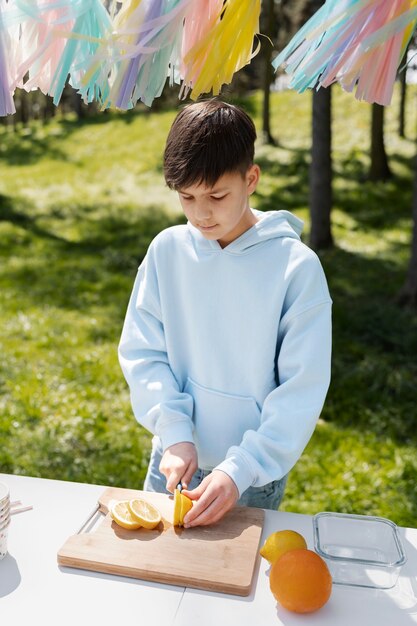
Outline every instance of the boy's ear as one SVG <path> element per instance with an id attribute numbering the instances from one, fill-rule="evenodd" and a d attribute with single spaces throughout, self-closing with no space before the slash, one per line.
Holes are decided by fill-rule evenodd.
<path id="1" fill-rule="evenodd" d="M 252 194 L 256 189 L 260 176 L 260 168 L 257 164 L 253 164 L 248 170 L 246 175 L 247 185 L 247 190 L 248 194 Z"/>

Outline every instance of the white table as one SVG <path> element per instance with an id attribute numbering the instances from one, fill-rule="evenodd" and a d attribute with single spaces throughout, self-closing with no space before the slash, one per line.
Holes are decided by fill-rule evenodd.
<path id="1" fill-rule="evenodd" d="M 408 559 L 395 588 L 386 591 L 356 588 L 334 585 L 330 601 L 317 613 L 301 616 L 288 612 L 277 605 L 269 589 L 268 564 L 263 558 L 259 560 L 252 592 L 247 598 L 147 582 L 129 578 L 58 567 L 56 554 L 69 535 L 74 534 L 91 513 L 104 486 L 59 481 L 0 474 L 0 480 L 9 484 L 12 499 L 34 506 L 33 510 L 13 515 L 9 533 L 9 553 L 0 563 L 0 623 L 9 626 L 28 624 L 47 626 L 86 626 L 90 624 L 113 626 L 117 624 L 164 626 L 269 626 L 310 624 L 324 626 L 410 626 L 417 623 L 417 529 L 400 529 Z M 311 516 L 279 512 L 266 511 L 262 541 L 274 530 L 290 528 L 304 534 L 309 548 L 313 547 Z"/>

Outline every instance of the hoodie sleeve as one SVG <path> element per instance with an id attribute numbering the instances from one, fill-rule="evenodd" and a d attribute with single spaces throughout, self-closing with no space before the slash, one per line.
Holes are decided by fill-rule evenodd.
<path id="1" fill-rule="evenodd" d="M 259 487 L 286 475 L 298 460 L 312 435 L 323 406 L 330 382 L 331 366 L 331 301 L 321 266 L 316 266 L 315 276 L 305 277 L 304 283 L 293 303 L 281 320 L 278 338 L 277 360 L 278 386 L 266 397 L 262 409 L 260 427 L 256 430 L 249 430 L 244 434 L 241 444 L 230 448 L 224 461 L 215 468 L 229 474 L 237 486 L 240 495 L 250 486 Z M 308 279 L 318 279 L 321 289 L 321 297 L 316 297 L 314 302 L 306 300 L 306 293 L 311 290 L 312 281 Z"/>
<path id="2" fill-rule="evenodd" d="M 193 443 L 192 424 L 193 400 L 190 395 L 181 391 L 169 364 L 166 347 L 153 249 L 151 244 L 147 254 L 138 271 L 128 306 L 118 350 L 119 362 L 129 387 L 133 412 L 137 421 L 154 434 L 160 437 L 164 449 L 176 443 L 187 441 Z"/>

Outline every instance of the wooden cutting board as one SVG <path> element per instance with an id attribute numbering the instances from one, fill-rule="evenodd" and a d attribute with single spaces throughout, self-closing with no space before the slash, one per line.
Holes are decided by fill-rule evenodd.
<path id="1" fill-rule="evenodd" d="M 211 526 L 186 529 L 172 526 L 174 497 L 162 494 L 117 488 L 107 488 L 99 499 L 100 510 L 106 515 L 94 531 L 74 535 L 69 537 L 58 553 L 58 561 L 60 565 L 125 576 L 151 581 L 245 596 L 249 595 L 255 567 L 257 561 L 264 516 L 264 510 L 250 507 L 235 507 L 219 522 Z M 156 529 L 125 530 L 115 523 L 108 512 L 108 505 L 111 500 L 124 500 L 141 497 L 158 507 L 163 519 Z"/>

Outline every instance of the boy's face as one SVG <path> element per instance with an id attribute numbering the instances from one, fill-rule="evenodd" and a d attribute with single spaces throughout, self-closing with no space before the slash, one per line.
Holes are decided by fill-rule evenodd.
<path id="1" fill-rule="evenodd" d="M 249 168 L 244 176 L 239 172 L 226 173 L 218 179 L 213 187 L 208 187 L 204 184 L 189 186 L 178 191 L 180 201 L 185 215 L 192 225 L 198 229 L 206 239 L 216 240 L 223 248 L 233 241 L 254 225 L 258 220 L 249 207 L 249 197 L 255 190 L 259 180 L 260 172 L 259 166 L 254 164 Z"/>

